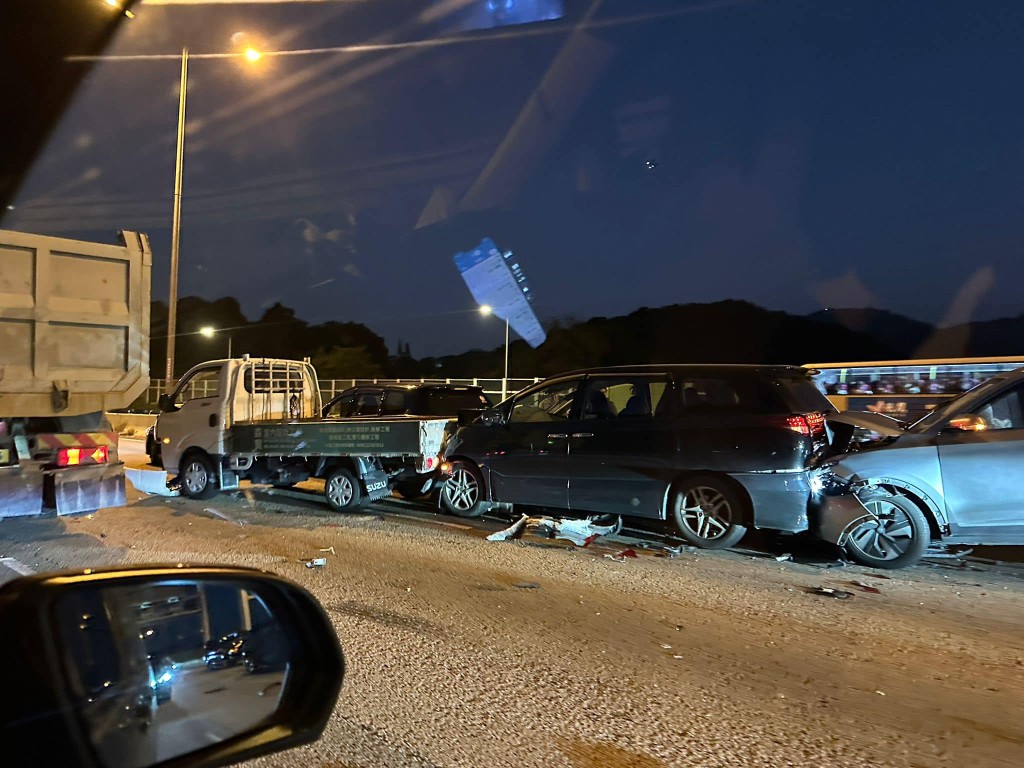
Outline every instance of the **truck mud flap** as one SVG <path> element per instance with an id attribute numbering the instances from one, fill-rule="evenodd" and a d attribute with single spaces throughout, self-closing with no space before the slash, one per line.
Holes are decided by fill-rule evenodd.
<path id="1" fill-rule="evenodd" d="M 43 472 L 16 465 L 0 467 L 0 498 L 4 499 L 0 507 L 0 518 L 7 517 L 41 515 L 43 507 L 43 489 L 44 477 Z"/>
<path id="2" fill-rule="evenodd" d="M 126 500 L 124 464 L 117 464 L 79 467 L 47 472 L 47 501 L 55 507 L 58 515 L 65 515 L 111 507 L 125 506 Z"/>
<path id="3" fill-rule="evenodd" d="M 385 498 L 390 497 L 392 493 L 388 476 L 385 472 L 374 471 L 363 474 L 363 480 L 367 498 L 368 501 L 376 501 Z"/>

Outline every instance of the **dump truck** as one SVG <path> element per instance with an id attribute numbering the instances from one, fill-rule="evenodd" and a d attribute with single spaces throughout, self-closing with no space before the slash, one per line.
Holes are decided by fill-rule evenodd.
<path id="1" fill-rule="evenodd" d="M 155 432 L 170 485 L 189 498 L 206 499 L 223 490 L 238 489 L 240 480 L 286 488 L 313 477 L 323 479 L 327 503 L 337 511 L 346 511 L 390 495 L 397 476 L 409 468 L 425 476 L 436 469 L 448 419 L 419 416 L 324 418 L 316 369 L 307 361 L 245 357 L 199 363 L 184 375 L 173 392 L 162 395 Z"/>
<path id="2" fill-rule="evenodd" d="M 118 457 L 118 438 L 103 413 L 128 407 L 149 386 L 149 334 L 152 255 L 147 235 L 122 230 L 118 246 L 0 230 L 0 517 L 38 515 L 49 509 L 61 515 L 125 504 L 125 471 Z"/>

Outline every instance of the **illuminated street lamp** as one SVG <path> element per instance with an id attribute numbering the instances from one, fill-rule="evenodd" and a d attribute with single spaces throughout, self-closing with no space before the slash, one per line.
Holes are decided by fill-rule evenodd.
<path id="1" fill-rule="evenodd" d="M 187 95 L 188 47 L 183 47 L 181 57 L 181 66 L 175 168 L 172 225 L 171 258 L 168 310 L 168 338 L 166 368 L 166 379 L 170 387 L 174 381 L 174 363 L 177 310 L 181 205 L 185 131 L 185 116 Z M 262 52 L 249 46 L 242 55 L 250 62 L 257 62 L 262 56 Z"/>
<path id="2" fill-rule="evenodd" d="M 509 331 L 509 320 L 506 316 L 505 344 L 504 376 L 502 382 L 502 401 L 506 400 L 507 394 L 509 367 L 509 342 L 510 338 Z M 482 315 L 487 316 L 494 314 L 493 308 L 489 305 L 484 304 L 479 307 L 479 310 Z"/>
<path id="3" fill-rule="evenodd" d="M 218 333 L 217 329 L 212 326 L 203 326 L 199 331 L 200 335 L 206 338 L 211 339 L 215 337 Z M 227 356 L 229 360 L 232 356 L 232 340 L 231 336 L 227 336 Z"/>

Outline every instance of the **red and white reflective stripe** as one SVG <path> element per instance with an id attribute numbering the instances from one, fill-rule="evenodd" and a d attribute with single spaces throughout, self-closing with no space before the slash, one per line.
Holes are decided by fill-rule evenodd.
<path id="1" fill-rule="evenodd" d="M 35 436 L 37 447 L 58 449 L 63 448 L 93 448 L 102 446 L 113 447 L 117 445 L 118 437 L 117 432 L 88 432 L 86 433 L 49 433 L 39 434 Z"/>

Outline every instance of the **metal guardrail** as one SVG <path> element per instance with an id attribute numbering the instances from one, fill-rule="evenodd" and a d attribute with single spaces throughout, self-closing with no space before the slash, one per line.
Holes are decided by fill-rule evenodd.
<path id="1" fill-rule="evenodd" d="M 401 379 L 379 378 L 354 378 L 352 379 L 323 379 L 319 381 L 321 396 L 325 402 L 344 390 L 358 386 L 381 384 L 446 384 L 480 386 L 491 399 L 496 401 L 501 398 L 503 378 L 405 378 Z M 189 385 L 190 397 L 210 397 L 216 394 L 217 381 L 213 379 L 201 379 Z M 166 392 L 166 379 L 151 379 L 143 406 L 155 406 L 161 394 Z M 507 394 L 511 395 L 541 380 L 540 378 L 509 378 L 507 382 Z"/>

